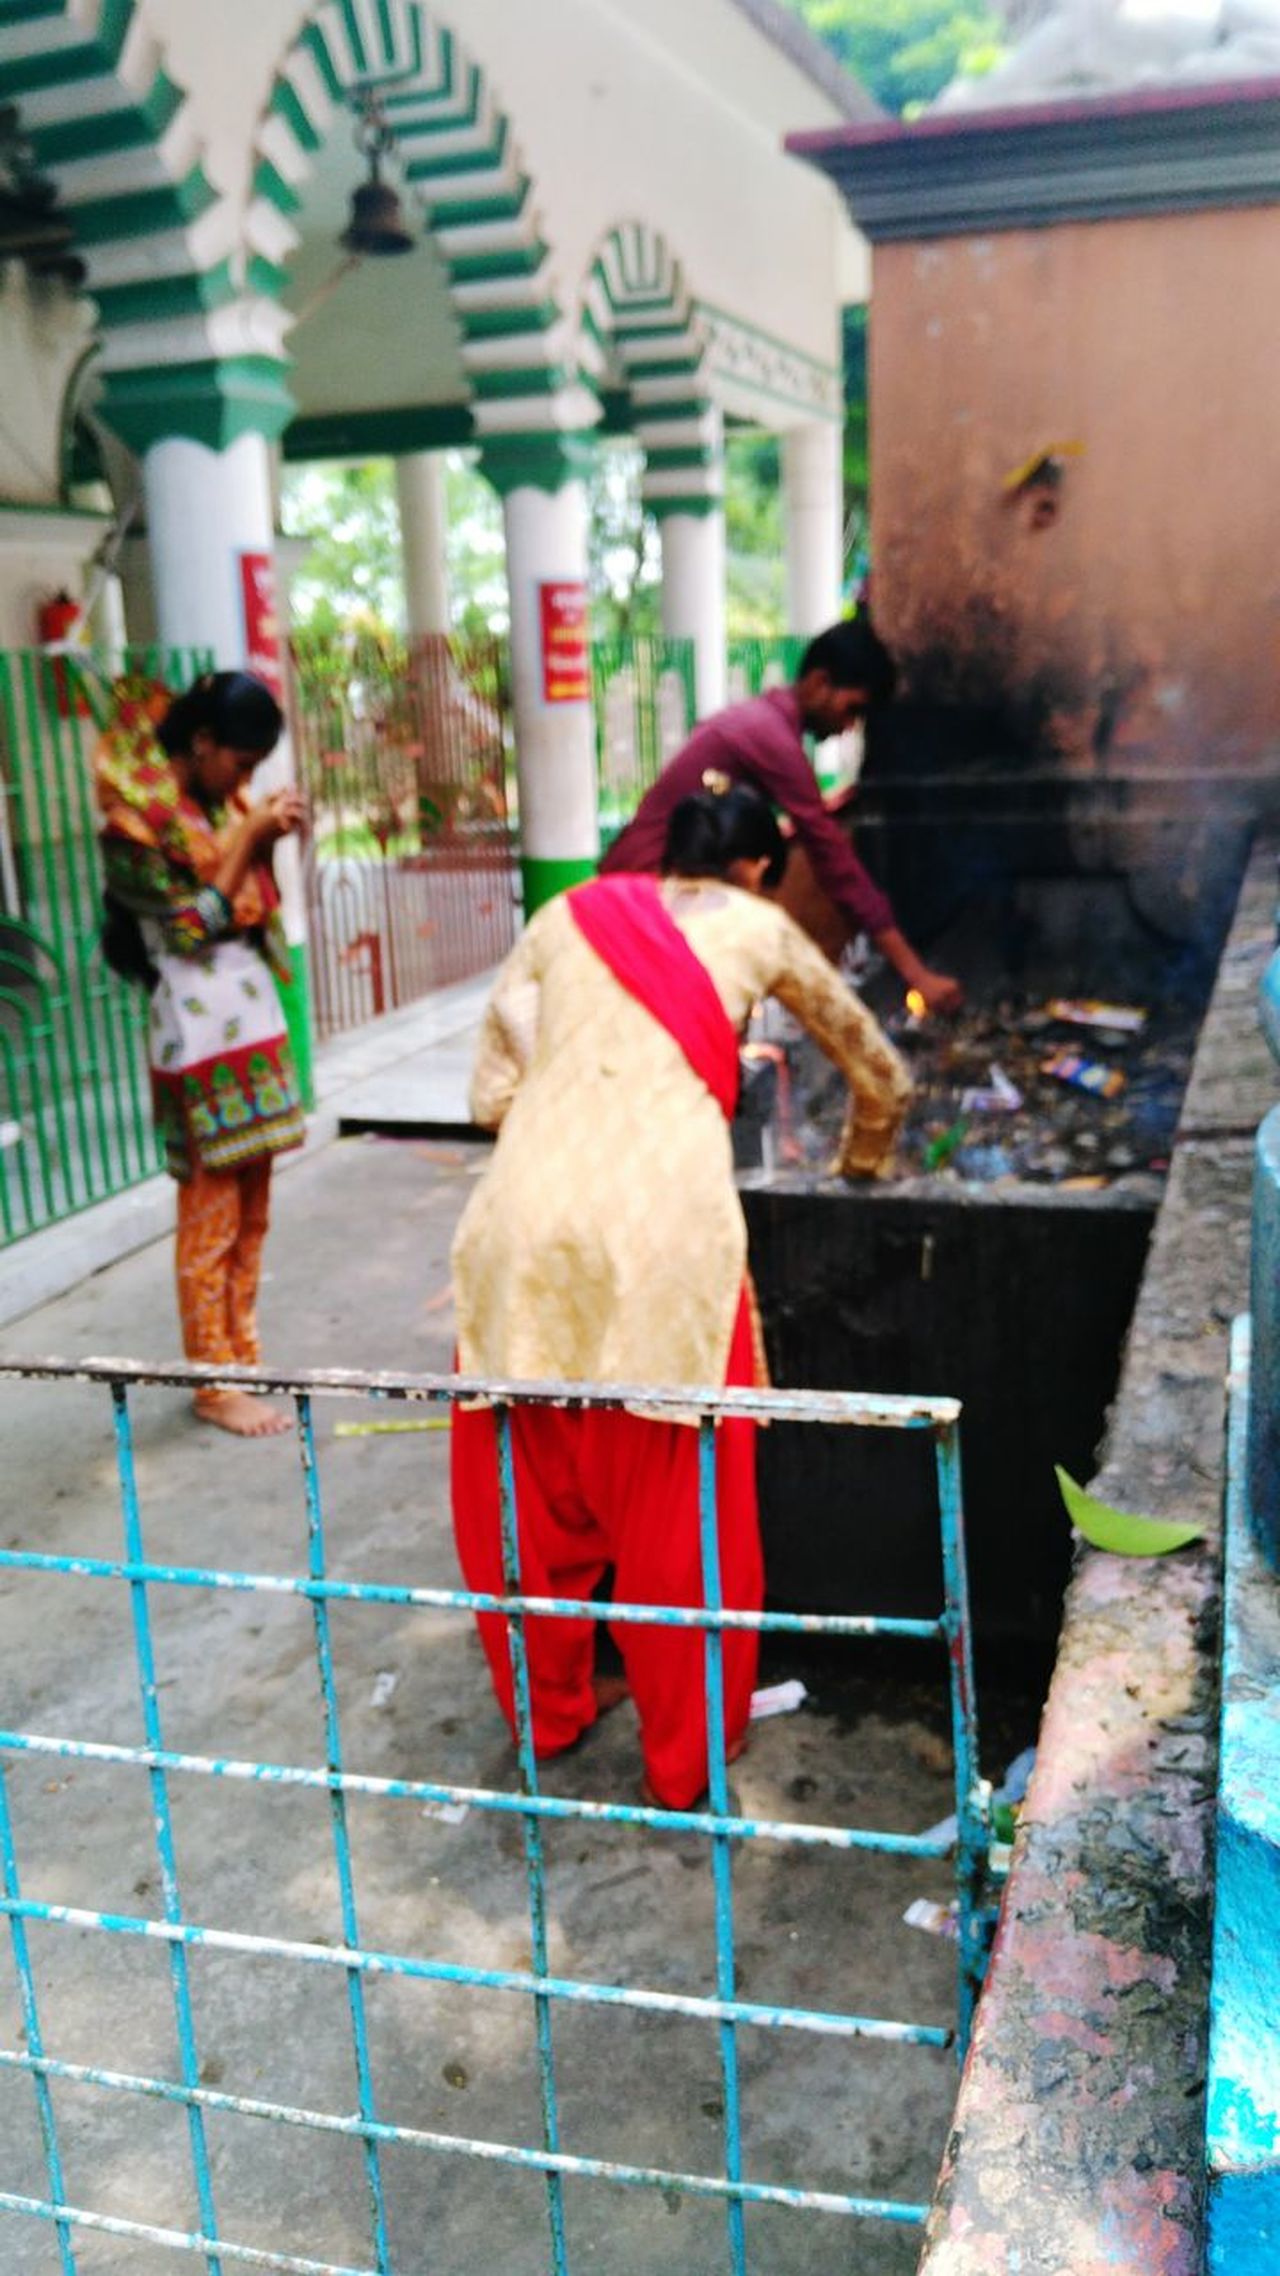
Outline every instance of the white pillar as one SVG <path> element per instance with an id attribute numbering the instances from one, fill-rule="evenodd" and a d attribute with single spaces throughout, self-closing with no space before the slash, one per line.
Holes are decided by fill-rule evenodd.
<path id="1" fill-rule="evenodd" d="M 593 872 L 599 853 L 595 746 L 586 624 L 588 506 L 584 483 L 574 478 L 552 492 L 524 483 L 507 491 L 503 500 L 511 626 L 512 691 L 519 791 L 519 818 L 526 913 Z M 579 602 L 583 613 L 579 663 L 571 638 L 561 652 L 565 669 L 557 676 L 547 636 L 556 623 L 571 625 Z"/>
<path id="2" fill-rule="evenodd" d="M 221 452 L 183 436 L 158 441 L 147 451 L 142 466 L 159 638 L 164 645 L 212 647 L 218 668 L 245 668 L 246 638 L 240 566 L 242 552 L 273 553 L 274 541 L 269 446 L 261 435 L 247 431 Z"/>
<path id="3" fill-rule="evenodd" d="M 248 430 L 220 452 L 182 435 L 158 441 L 145 452 L 143 477 L 159 642 L 166 647 L 211 649 L 218 669 L 249 669 L 241 555 L 274 555 L 273 498 L 270 445 L 262 435 Z M 306 918 L 298 840 L 281 840 L 274 860 L 285 928 L 292 946 L 306 941 Z M 293 782 L 296 776 L 288 730 L 254 780 L 255 794 Z"/>
<path id="4" fill-rule="evenodd" d="M 406 602 L 407 628 L 410 638 L 448 633 L 451 627 L 446 562 L 446 518 L 442 461 L 438 452 L 422 451 L 397 457 L 395 466 Z"/>
<path id="5" fill-rule="evenodd" d="M 843 430 L 836 420 L 811 421 L 786 433 L 782 439 L 783 498 L 786 545 L 788 628 L 794 634 L 811 636 L 834 622 L 841 615 L 843 556 Z"/>
<path id="6" fill-rule="evenodd" d="M 727 696 L 724 514 L 718 504 L 700 512 L 666 511 L 660 521 L 662 564 L 661 614 L 663 631 L 668 637 L 691 639 L 694 644 L 696 712 L 700 719 L 724 706 Z"/>

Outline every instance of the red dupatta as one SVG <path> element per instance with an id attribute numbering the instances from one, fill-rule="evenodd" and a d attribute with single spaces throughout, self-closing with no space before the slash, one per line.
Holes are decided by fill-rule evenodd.
<path id="1" fill-rule="evenodd" d="M 729 1120 L 736 1110 L 739 1085 L 738 1038 L 707 971 L 664 906 L 656 879 L 645 874 L 612 873 L 568 892 L 568 905 L 581 933 L 617 980 L 668 1031 Z"/>

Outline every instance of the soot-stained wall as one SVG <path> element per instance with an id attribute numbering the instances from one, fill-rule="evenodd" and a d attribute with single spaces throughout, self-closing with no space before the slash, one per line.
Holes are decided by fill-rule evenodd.
<path id="1" fill-rule="evenodd" d="M 931 736 L 934 767 L 951 762 L 947 736 L 1011 763 L 1056 762 L 1084 776 L 1149 768 L 1265 770 L 1280 741 L 1280 564 L 1273 509 L 1280 478 L 1280 210 L 1264 205 L 996 231 L 876 245 L 873 277 L 870 398 L 874 605 L 881 628 L 904 664 L 909 698 L 947 713 L 944 736 Z M 1044 452 L 1062 454 L 1058 493 L 1005 490 L 1006 478 Z"/>
<path id="2" fill-rule="evenodd" d="M 964 1403 L 962 1449 L 974 1625 L 980 1639 L 1044 1644 L 1055 1638 L 1068 1561 L 1069 1531 L 1052 1470 L 1059 1461 L 1081 1481 L 1091 1476 L 1153 1221 L 1151 1207 L 1135 1200 L 1076 1196 L 1029 1202 L 903 1198 L 771 1188 L 742 1192 L 773 1377 L 780 1385 L 958 1395 Z M 760 1475 L 769 1590 L 774 1601 L 804 1609 L 926 1614 L 940 1606 L 937 1506 L 930 1442 L 915 1434 L 775 1426 L 761 1436 Z"/>

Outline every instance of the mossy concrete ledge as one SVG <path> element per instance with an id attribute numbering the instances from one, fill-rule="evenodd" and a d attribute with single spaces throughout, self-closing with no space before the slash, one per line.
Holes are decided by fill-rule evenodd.
<path id="1" fill-rule="evenodd" d="M 1219 1690 L 1220 1543 L 1229 1322 L 1247 1306 L 1253 1123 L 1275 1101 L 1276 1079 L 1257 1022 L 1257 985 L 1274 945 L 1275 846 L 1259 844 L 1251 858 L 1201 1037 L 1164 1199 L 1135 1312 L 1096 1491 L 1119 1506 L 1204 1524 L 1204 1544 L 1159 1560 L 1127 1560 L 1080 1547 L 1067 1597 L 1061 1639 L 993 1955 L 920 2264 L 924 2276 L 1195 2276 L 1203 2265 L 1205 2076 L 1210 1964 L 1211 1862 Z"/>

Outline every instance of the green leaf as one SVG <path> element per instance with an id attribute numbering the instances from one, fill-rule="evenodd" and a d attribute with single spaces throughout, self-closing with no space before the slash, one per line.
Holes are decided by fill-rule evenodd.
<path id="1" fill-rule="evenodd" d="M 1151 1556 L 1169 1553 L 1204 1537 L 1204 1526 L 1155 1519 L 1139 1514 L 1118 1510 L 1084 1491 L 1060 1465 L 1054 1467 L 1065 1508 L 1074 1527 L 1094 1547 L 1117 1554 L 1131 1556 Z"/>

